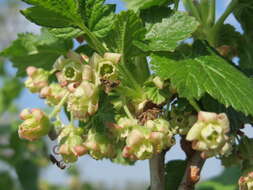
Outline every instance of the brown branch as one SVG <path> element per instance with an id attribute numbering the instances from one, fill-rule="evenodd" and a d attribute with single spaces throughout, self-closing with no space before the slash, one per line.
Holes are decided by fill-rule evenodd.
<path id="1" fill-rule="evenodd" d="M 197 152 L 196 150 L 188 160 L 187 167 L 185 171 L 185 172 L 184 176 L 178 188 L 178 190 L 194 190 L 195 188 L 195 184 L 199 181 L 200 177 L 200 174 L 205 161 L 202 157 L 201 159 L 201 152 Z"/>
<path id="2" fill-rule="evenodd" d="M 166 151 L 163 152 L 159 154 L 156 154 L 153 158 L 149 160 L 150 170 L 150 176 L 151 186 L 150 190 L 165 190 L 165 172 L 164 163 L 165 155 Z"/>

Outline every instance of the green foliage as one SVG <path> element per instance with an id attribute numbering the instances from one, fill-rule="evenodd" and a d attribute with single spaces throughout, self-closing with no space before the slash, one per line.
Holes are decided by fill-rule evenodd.
<path id="1" fill-rule="evenodd" d="M 115 5 L 111 4 L 104 4 L 105 0 L 79 0 L 80 4 L 80 8 L 81 14 L 85 24 L 89 30 L 93 32 L 93 34 L 97 36 L 98 38 L 102 38 L 106 36 L 111 31 L 114 21 L 114 19 Z"/>
<path id="2" fill-rule="evenodd" d="M 67 27 L 63 28 L 48 28 L 48 31 L 56 37 L 58 38 L 69 39 L 75 38 L 80 36 L 84 34 L 85 33 L 81 30 L 77 28 Z"/>
<path id="3" fill-rule="evenodd" d="M 22 85 L 22 84 L 18 78 L 6 78 L 3 83 L 3 87 L 1 87 L 0 92 L 0 115 L 4 113 L 5 112 L 10 111 L 10 110 L 13 105 L 13 101 L 19 96 L 23 86 Z"/>
<path id="4" fill-rule="evenodd" d="M 240 168 L 236 167 L 232 167 L 232 168 L 225 169 L 220 175 L 211 179 L 207 181 L 202 182 L 198 185 L 197 186 L 196 190 L 236 190 L 238 189 L 237 185 L 238 181 L 238 179 L 241 175 L 241 173 Z"/>
<path id="5" fill-rule="evenodd" d="M 127 7 L 130 9 L 136 10 L 140 9 L 144 9 L 154 6 L 160 6 L 166 4 L 168 4 L 172 2 L 172 0 L 144 0 L 146 1 L 140 0 L 122 0 L 125 1 L 127 3 Z"/>
<path id="6" fill-rule="evenodd" d="M 250 0 L 238 0 L 238 3 L 234 11 L 234 14 L 236 18 L 240 23 L 245 33 L 248 33 L 251 37 L 251 38 L 253 37 L 252 33 L 253 27 L 251 23 L 251 19 L 253 15 L 253 2 Z"/>
<path id="7" fill-rule="evenodd" d="M 167 162 L 165 168 L 166 172 L 165 176 L 166 180 L 166 190 L 175 189 L 177 189 L 180 184 L 181 181 L 184 175 L 187 164 L 187 162 L 183 160 L 173 160 L 169 162 Z"/>
<path id="8" fill-rule="evenodd" d="M 57 18 L 59 23 L 66 24 L 64 25 L 57 26 L 57 22 L 56 22 L 54 27 L 74 26 L 79 25 L 82 23 L 82 18 L 80 14 L 79 13 L 79 4 L 77 1 L 69 0 L 47 0 L 43 1 L 37 0 L 22 0 L 27 3 L 35 6 L 36 7 L 28 8 L 28 10 L 22 12 L 24 16 L 25 16 L 31 21 L 43 26 L 47 25 L 47 22 L 42 20 L 41 18 L 42 18 L 50 12 L 49 16 L 52 18 L 48 17 L 48 23 L 51 27 L 53 22 L 51 19 L 53 19 Z M 54 15 L 56 17 L 51 17 Z M 42 21 L 41 23 L 39 22 Z"/>
<path id="9" fill-rule="evenodd" d="M 100 94 L 101 98 L 99 104 L 99 110 L 91 119 L 88 125 L 88 126 L 91 125 L 91 127 L 96 129 L 96 131 L 100 133 L 104 133 L 107 129 L 107 124 L 111 122 L 114 122 L 114 110 L 113 106 L 110 102 L 110 97 L 108 97 L 104 94 Z"/>
<path id="10" fill-rule="evenodd" d="M 253 110 L 252 94 L 253 94 L 252 82 L 245 76 L 234 67 L 230 65 L 223 59 L 215 55 L 198 57 L 194 59 L 188 59 L 177 61 L 172 59 L 168 57 L 156 55 L 152 55 L 152 64 L 157 74 L 161 77 L 165 79 L 170 79 L 173 85 L 177 90 L 180 96 L 188 98 L 189 100 L 193 98 L 200 99 L 206 92 L 210 95 L 226 106 L 231 106 L 237 110 L 243 112 L 247 115 L 249 114 L 253 114 L 252 110 Z"/>
<path id="11" fill-rule="evenodd" d="M 1 55 L 9 58 L 12 62 L 14 67 L 16 67 L 18 70 L 17 74 L 20 76 L 25 76 L 25 71 L 28 66 L 33 66 L 40 67 L 46 69 L 52 69 L 52 66 L 58 57 L 67 53 L 72 47 L 72 41 L 59 39 L 50 34 L 46 29 L 42 29 L 41 35 L 36 35 L 29 33 L 23 34 L 19 34 L 18 39 L 13 42 L 10 46 L 1 52 Z"/>
<path id="12" fill-rule="evenodd" d="M 0 180 L 1 178 L 0 183 L 0 187 L 1 189 L 5 189 L 7 186 L 9 190 L 14 190 L 14 185 L 12 177 L 11 177 L 7 171 L 2 171 L 4 172 L 0 172 Z"/>
<path id="13" fill-rule="evenodd" d="M 190 37 L 192 33 L 196 30 L 199 24 L 198 23 L 195 18 L 187 15 L 187 14 L 180 12 L 176 12 L 176 13 L 171 16 L 172 17 L 162 19 L 162 22 L 158 23 L 152 25 L 148 31 L 145 36 L 145 40 L 146 44 L 141 42 L 137 42 L 136 45 L 140 48 L 145 51 L 174 51 L 180 41 L 184 40 Z"/>
<path id="14" fill-rule="evenodd" d="M 126 57 L 138 54 L 138 50 L 134 47 L 133 42 L 134 41 L 143 38 L 144 34 L 145 34 L 145 30 L 141 20 L 138 16 L 137 14 L 132 11 L 124 11 L 119 14 L 116 17 L 113 29 L 110 33 L 106 40 L 108 48 L 112 51 L 115 52 L 120 53 L 125 57 Z"/>

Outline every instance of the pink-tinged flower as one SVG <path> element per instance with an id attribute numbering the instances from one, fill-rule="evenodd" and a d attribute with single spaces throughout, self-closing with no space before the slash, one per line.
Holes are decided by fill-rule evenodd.
<path id="1" fill-rule="evenodd" d="M 240 177 L 239 182 L 238 181 L 240 190 L 253 190 L 253 172 L 251 172 L 246 175 L 248 176 L 244 176 Z"/>
<path id="2" fill-rule="evenodd" d="M 79 157 L 86 154 L 88 151 L 87 147 L 84 144 L 83 131 L 81 128 L 77 128 L 73 126 L 69 125 L 71 126 L 66 126 L 62 131 L 58 138 L 59 144 L 60 145 L 59 152 L 62 155 L 64 162 L 69 163 L 71 163 L 77 161 L 78 157 Z"/>
<path id="3" fill-rule="evenodd" d="M 209 112 L 205 112 L 201 111 L 198 115 L 198 120 L 189 131 L 186 138 L 188 141 L 192 141 L 192 148 L 199 151 L 202 151 L 202 157 L 206 157 L 205 158 L 217 155 L 228 155 L 230 152 L 232 147 L 231 144 L 231 140 L 228 135 L 228 133 L 230 129 L 229 125 L 229 121 L 225 113 L 219 114 Z"/>
<path id="4" fill-rule="evenodd" d="M 48 117 L 47 117 L 45 113 L 38 109 L 30 109 L 32 110 L 24 109 L 20 114 L 20 118 L 25 121 L 19 126 L 18 134 L 19 133 L 20 138 L 26 139 L 32 141 L 36 140 L 48 134 L 51 129 L 51 124 Z"/>
<path id="5" fill-rule="evenodd" d="M 43 70 L 43 69 L 30 66 L 31 67 L 28 67 L 26 71 L 27 71 L 28 78 L 25 83 L 26 88 L 27 88 L 33 93 L 41 92 L 40 91 L 41 89 L 47 86 L 48 86 L 48 78 L 50 73 L 47 71 Z"/>
<path id="6" fill-rule="evenodd" d="M 69 112 L 71 112 L 76 119 L 82 120 L 86 120 L 88 116 L 95 114 L 98 108 L 98 90 L 96 86 L 94 84 L 87 81 L 83 81 L 69 97 L 68 102 L 67 108 Z"/>
<path id="7" fill-rule="evenodd" d="M 60 85 L 56 83 L 53 83 L 48 86 L 44 87 L 40 92 L 40 97 L 46 99 L 46 103 L 51 106 L 55 106 L 59 104 L 62 99 L 66 94 L 68 91 L 64 88 L 60 86 Z"/>
<path id="8" fill-rule="evenodd" d="M 105 135 L 97 133 L 94 129 L 90 129 L 92 130 L 89 130 L 87 138 L 84 144 L 87 148 L 89 152 L 90 155 L 95 159 L 99 159 L 108 158 L 112 159 L 116 157 L 116 150 L 114 145 L 112 143 L 110 138 Z"/>

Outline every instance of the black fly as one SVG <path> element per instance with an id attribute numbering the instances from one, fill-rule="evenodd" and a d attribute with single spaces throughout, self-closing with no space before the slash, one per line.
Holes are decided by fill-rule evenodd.
<path id="1" fill-rule="evenodd" d="M 61 169 L 65 169 L 66 167 L 66 166 L 63 161 L 58 161 L 51 153 L 49 156 L 50 161 L 54 164 L 56 164 L 57 167 Z"/>

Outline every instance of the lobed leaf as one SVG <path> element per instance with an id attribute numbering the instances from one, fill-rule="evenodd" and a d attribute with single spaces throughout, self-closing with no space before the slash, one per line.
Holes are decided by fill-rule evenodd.
<path id="1" fill-rule="evenodd" d="M 116 17 L 113 29 L 109 36 L 108 36 L 106 40 L 108 48 L 112 51 L 115 52 L 120 53 L 127 57 L 128 56 L 135 55 L 138 53 L 138 49 L 133 45 L 133 41 L 136 40 L 143 38 L 145 33 L 145 29 L 143 25 L 141 20 L 137 14 L 132 11 L 123 11 Z"/>
<path id="2" fill-rule="evenodd" d="M 189 59 L 181 60 L 177 61 L 164 56 L 152 55 L 152 64 L 154 69 L 159 76 L 165 79 L 170 79 L 173 85 L 177 90 L 180 96 L 189 99 L 195 98 L 199 99 L 206 93 L 226 106 L 226 107 L 231 106 L 235 109 L 244 113 L 247 115 L 249 114 L 253 115 L 253 86 L 252 81 L 234 67 L 226 62 L 225 60 L 219 57 L 214 55 L 210 56 L 204 56 L 198 57 L 194 59 Z"/>
<path id="3" fill-rule="evenodd" d="M 125 1 L 127 3 L 127 7 L 130 9 L 135 10 L 135 11 L 139 9 L 144 9 L 154 6 L 158 6 L 163 5 L 167 3 L 168 4 L 172 2 L 172 0 L 122 0 Z"/>
<path id="4" fill-rule="evenodd" d="M 190 37 L 192 33 L 196 30 L 199 25 L 199 24 L 195 18 L 188 15 L 182 12 L 176 12 L 175 14 L 170 17 L 162 19 L 162 21 L 158 23 L 152 25 L 146 34 L 143 42 L 138 42 L 137 41 L 136 46 L 145 51 L 174 51 L 180 41 L 184 40 Z"/>
<path id="5" fill-rule="evenodd" d="M 52 66 L 58 57 L 67 53 L 73 46 L 72 41 L 68 40 L 64 40 L 56 38 L 50 34 L 47 30 L 43 29 L 41 35 L 36 35 L 29 33 L 23 34 L 19 34 L 18 38 L 7 48 L 2 51 L 0 55 L 4 56 L 8 58 L 12 61 L 14 67 L 18 69 L 17 73 L 20 77 L 25 75 L 25 71 L 28 66 L 32 66 L 39 67 L 50 70 Z"/>

